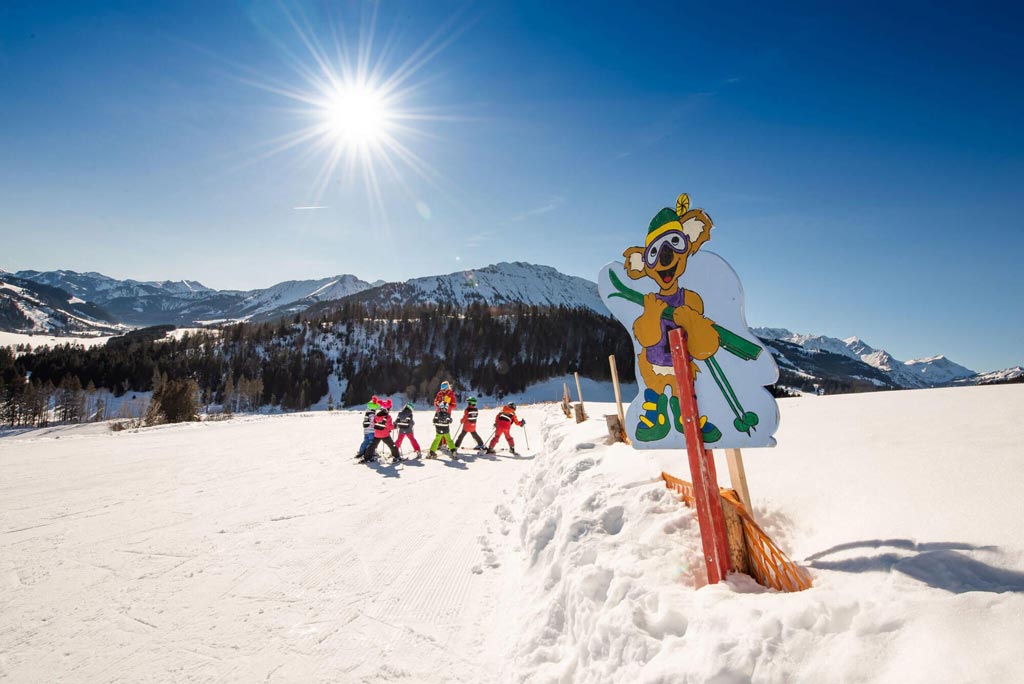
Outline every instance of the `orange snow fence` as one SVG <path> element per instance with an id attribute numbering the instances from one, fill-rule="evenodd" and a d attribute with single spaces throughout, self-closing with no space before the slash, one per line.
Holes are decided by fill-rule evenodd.
<path id="1" fill-rule="evenodd" d="M 746 509 L 734 490 L 722 488 L 720 492 L 729 533 L 728 538 L 733 569 L 740 572 L 747 572 L 761 585 L 787 592 L 795 592 L 810 588 L 812 584 L 809 574 L 788 558 L 759 526 Z M 679 493 L 687 507 L 695 506 L 695 498 L 692 484 L 662 471 L 662 477 L 667 487 Z"/>

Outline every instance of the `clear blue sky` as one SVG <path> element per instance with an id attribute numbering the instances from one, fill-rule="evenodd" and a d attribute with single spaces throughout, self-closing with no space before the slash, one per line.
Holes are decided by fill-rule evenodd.
<path id="1" fill-rule="evenodd" d="M 340 273 L 394 280 L 516 260 L 547 264 L 587 278 L 641 238 L 649 218 L 684 190 L 716 220 L 712 249 L 732 263 L 745 283 L 749 322 L 844 337 L 855 334 L 903 359 L 942 354 L 980 371 L 1024 363 L 1024 276 L 1021 268 L 1024 192 L 1024 15 L 1019 4 L 962 3 L 958 10 L 913 3 L 817 3 L 778 5 L 707 3 L 514 3 L 382 2 L 377 19 L 378 46 L 392 39 L 381 64 L 393 70 L 436 32 L 453 39 L 415 74 L 407 106 L 445 117 L 418 123 L 421 135 L 401 138 L 438 176 L 433 184 L 407 169 L 381 183 L 382 219 L 362 187 L 333 178 L 323 193 L 314 191 L 323 158 L 306 145 L 265 157 L 270 142 L 306 124 L 292 101 L 254 82 L 306 88 L 293 59 L 313 62 L 277 1 L 232 2 L 17 2 L 0 5 L 0 268 L 93 270 L 136 279 L 198 279 L 213 287 L 242 289 Z M 371 4 L 307 2 L 289 5 L 325 46 L 355 35 Z"/>

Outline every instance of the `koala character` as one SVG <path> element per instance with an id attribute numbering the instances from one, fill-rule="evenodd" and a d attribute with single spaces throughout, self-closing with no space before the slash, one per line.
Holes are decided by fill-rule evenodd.
<path id="1" fill-rule="evenodd" d="M 670 406 L 676 430 L 683 431 L 680 415 L 679 393 L 674 372 L 668 336 L 670 330 L 680 327 L 686 331 L 689 354 L 696 360 L 706 360 L 719 350 L 719 335 L 710 319 L 704 316 L 704 304 L 698 293 L 682 288 L 678 283 L 686 269 L 688 257 L 696 253 L 709 238 L 713 222 L 703 209 L 689 209 L 689 195 L 681 194 L 677 201 L 676 210 L 665 208 L 658 212 L 650 222 L 644 246 L 627 248 L 624 253 L 626 272 L 631 279 L 636 280 L 646 277 L 657 283 L 660 291 L 644 295 L 643 311 L 633 324 L 634 335 L 641 347 L 638 366 L 646 388 L 640 424 L 635 433 L 640 441 L 659 441 L 671 431 L 668 412 Z M 721 439 L 721 432 L 702 415 L 701 426 L 705 444 Z M 661 316 L 668 307 L 675 307 L 670 320 Z M 691 371 L 696 379 L 697 367 L 691 360 Z"/>

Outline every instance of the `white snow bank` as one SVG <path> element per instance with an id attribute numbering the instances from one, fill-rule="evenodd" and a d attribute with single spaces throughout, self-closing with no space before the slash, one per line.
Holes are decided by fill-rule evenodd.
<path id="1" fill-rule="evenodd" d="M 524 569 L 517 636 L 508 675 L 516 682 L 956 682 L 1024 681 L 1024 660 L 1019 655 L 1024 626 L 1024 542 L 1021 499 L 1015 490 L 1024 475 L 1024 426 L 1011 415 L 1024 402 L 1024 387 L 989 387 L 783 400 L 779 448 L 745 453 L 755 510 L 764 527 L 790 555 L 811 568 L 816 587 L 798 594 L 775 594 L 741 576 L 707 587 L 695 516 L 657 479 L 662 468 L 688 479 L 685 453 L 641 453 L 623 445 L 604 446 L 605 426 L 594 421 L 579 425 L 551 413 L 542 427 L 546 442 L 507 516 L 518 522 Z M 724 459 L 718 461 L 720 484 L 729 484 Z"/>
<path id="2" fill-rule="evenodd" d="M 44 346 L 52 347 L 67 344 L 82 346 L 88 348 L 105 345 L 112 336 L 79 337 L 75 336 L 57 336 L 42 334 L 31 334 L 0 331 L 0 347 L 15 347 L 19 345 L 30 345 L 34 349 Z"/>

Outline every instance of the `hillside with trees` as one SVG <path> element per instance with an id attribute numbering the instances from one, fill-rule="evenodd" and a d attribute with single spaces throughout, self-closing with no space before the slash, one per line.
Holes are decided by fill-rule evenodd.
<path id="1" fill-rule="evenodd" d="M 294 318 L 267 323 L 245 323 L 167 337 L 170 326 L 142 329 L 89 349 L 71 345 L 37 349 L 0 350 L 0 422 L 14 426 L 100 419 L 90 392 L 103 388 L 117 397 L 131 393 L 175 390 L 175 416 L 188 416 L 189 408 L 178 408 L 185 381 L 193 390 L 196 405 L 218 405 L 227 411 L 254 410 L 267 404 L 286 410 L 304 410 L 328 395 L 332 374 L 342 393 L 330 403 L 349 407 L 363 403 L 369 395 L 403 393 L 413 401 L 431 398 L 442 379 L 452 379 L 461 390 L 496 396 L 518 392 L 539 381 L 577 371 L 594 379 L 609 379 L 608 354 L 616 354 L 623 381 L 634 379 L 630 339 L 619 323 L 590 310 L 517 305 L 501 308 L 474 304 L 464 307 L 440 305 L 377 307 L 348 302 L 313 318 Z"/>

